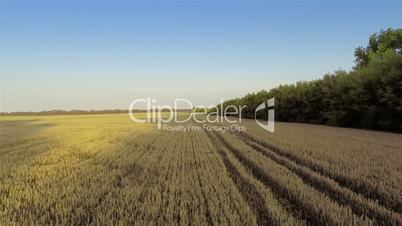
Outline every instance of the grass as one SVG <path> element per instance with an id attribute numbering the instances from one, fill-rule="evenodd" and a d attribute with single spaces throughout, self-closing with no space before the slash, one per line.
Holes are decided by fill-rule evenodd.
<path id="1" fill-rule="evenodd" d="M 312 225 L 322 224 L 353 225 L 402 225 L 400 204 L 402 199 L 402 135 L 300 124 L 278 123 L 275 134 L 268 133 L 249 120 L 243 122 L 247 127 L 246 133 L 218 133 L 202 131 L 168 132 L 157 129 L 154 123 L 133 123 L 126 114 L 104 115 L 46 116 L 8 116 L 0 118 L 0 225 L 138 224 L 225 225 Z"/>

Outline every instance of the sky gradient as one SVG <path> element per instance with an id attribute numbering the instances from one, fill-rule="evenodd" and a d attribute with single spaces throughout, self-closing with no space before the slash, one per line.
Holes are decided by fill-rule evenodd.
<path id="1" fill-rule="evenodd" d="M 243 96 L 249 92 L 272 88 L 278 85 L 319 78 L 326 73 L 339 69 L 350 70 L 354 63 L 353 48 L 367 45 L 369 35 L 382 29 L 402 27 L 401 1 L 210 1 L 113 1 L 109 0 L 71 1 L 0 1 L 0 37 L 1 111 L 36 111 L 58 109 L 126 109 L 134 98 L 154 97 L 161 104 L 168 104 L 176 98 L 186 98 L 197 104 L 214 104 L 219 102 L 221 97 L 225 99 Z"/>

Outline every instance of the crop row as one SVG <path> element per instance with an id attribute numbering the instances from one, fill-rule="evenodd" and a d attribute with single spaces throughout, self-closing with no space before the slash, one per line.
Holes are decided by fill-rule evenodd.
<path id="1" fill-rule="evenodd" d="M 274 145 L 263 140 L 250 135 L 247 133 L 243 132 L 237 134 L 243 137 L 243 139 L 247 139 L 252 141 L 271 150 L 277 154 L 283 156 L 300 165 L 306 167 L 323 175 L 330 178 L 338 183 L 340 186 L 345 187 L 360 195 L 364 196 L 365 198 L 374 200 L 386 208 L 397 213 L 402 214 L 402 202 L 401 198 L 394 193 L 385 191 L 378 186 L 374 183 L 363 179 L 359 180 L 353 179 L 334 170 L 332 170 L 322 165 L 318 162 L 311 159 L 301 157 L 297 155 L 292 152 Z"/>
<path id="2" fill-rule="evenodd" d="M 290 212 L 312 225 L 323 224 L 343 225 L 347 224 L 364 225 L 369 225 L 375 223 L 367 218 L 353 214 L 350 208 L 338 204 L 325 194 L 305 184 L 301 178 L 294 174 L 284 167 L 265 157 L 254 150 L 250 151 L 245 150 L 239 143 L 233 144 L 237 141 L 235 137 L 229 141 L 221 133 L 216 133 L 216 135 L 224 146 L 231 151 L 236 158 L 247 168 L 249 168 L 253 176 L 262 182 L 267 186 L 271 188 L 279 200 L 287 200 L 291 205 L 288 206 Z"/>
<path id="3" fill-rule="evenodd" d="M 381 206 L 377 203 L 358 194 L 346 188 L 341 186 L 333 180 L 318 173 L 306 167 L 301 166 L 287 158 L 279 155 L 269 149 L 250 140 L 244 139 L 244 142 L 277 163 L 284 166 L 293 172 L 313 187 L 325 193 L 340 204 L 349 206 L 357 215 L 365 215 L 376 220 L 378 224 L 393 225 L 402 225 L 402 217 L 398 214 L 387 209 Z"/>
<path id="4" fill-rule="evenodd" d="M 249 170 L 242 165 L 227 149 L 228 148 L 222 146 L 222 144 L 215 134 L 211 132 L 207 132 L 207 134 L 220 156 L 229 176 L 235 183 L 237 188 L 248 203 L 257 217 L 257 221 L 259 225 L 303 225 L 306 223 L 296 219 L 283 207 L 288 205 L 285 200 L 278 201 L 271 190 L 250 174 Z"/>

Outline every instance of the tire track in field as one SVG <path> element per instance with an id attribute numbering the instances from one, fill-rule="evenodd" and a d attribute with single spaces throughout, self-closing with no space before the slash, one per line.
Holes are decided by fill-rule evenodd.
<path id="1" fill-rule="evenodd" d="M 220 134 L 216 132 L 216 136 L 220 141 L 246 168 L 250 169 L 253 176 L 262 182 L 267 186 L 271 188 L 272 192 L 276 195 L 279 200 L 287 200 L 290 204 L 287 209 L 293 214 L 300 217 L 301 219 L 306 221 L 310 225 L 337 225 L 341 224 L 342 220 L 338 219 L 334 216 L 329 213 L 324 213 L 321 209 L 310 206 L 305 206 L 305 200 L 300 199 L 300 197 L 296 194 L 295 194 L 275 178 L 275 177 L 264 172 L 251 160 L 246 157 L 236 148 L 232 145 Z M 361 223 L 366 221 L 362 219 Z M 351 222 L 350 222 L 352 224 L 356 224 Z M 370 223 L 366 222 L 365 224 Z"/>
<path id="2" fill-rule="evenodd" d="M 138 157 L 134 159 L 130 165 L 127 165 L 123 171 L 121 177 L 120 175 L 120 180 L 121 180 L 126 177 L 127 177 L 135 172 L 138 172 L 138 170 L 144 171 L 143 170 L 138 164 L 138 163 L 145 155 L 149 150 L 151 146 L 155 144 L 155 143 L 162 135 L 162 133 L 159 133 L 147 146 L 147 148 L 143 148 L 145 149 L 140 153 Z M 137 139 L 139 138 L 134 138 L 134 140 Z"/>
<path id="3" fill-rule="evenodd" d="M 356 215 L 365 215 L 375 220 L 382 225 L 402 225 L 402 217 L 395 213 L 377 204 L 373 201 L 369 200 L 358 194 L 346 188 L 341 186 L 333 180 L 307 168 L 299 165 L 286 157 L 280 156 L 271 150 L 252 141 L 244 139 L 244 143 L 251 147 L 255 150 L 279 164 L 285 167 L 303 179 L 307 184 L 326 194 L 341 205 L 349 206 Z"/>
<path id="4" fill-rule="evenodd" d="M 279 223 L 274 220 L 271 216 L 269 212 L 265 207 L 265 201 L 263 197 L 256 187 L 244 178 L 236 168 L 230 161 L 225 151 L 222 147 L 218 148 L 218 153 L 222 160 L 226 168 L 230 178 L 231 178 L 239 191 L 251 208 L 256 215 L 258 225 L 279 225 Z M 220 143 L 218 139 L 210 132 L 205 132 L 213 144 Z"/>
<path id="5" fill-rule="evenodd" d="M 208 162 L 206 163 L 205 164 L 203 169 L 201 170 L 208 170 L 205 168 L 209 165 L 213 166 L 214 165 L 219 164 L 219 160 L 221 160 L 221 159 L 220 155 L 216 152 L 214 152 L 216 147 L 214 146 L 216 145 L 209 141 L 211 141 L 207 134 L 204 132 L 203 131 L 203 135 L 205 135 L 207 139 L 205 139 L 205 141 L 201 143 L 198 143 L 198 147 L 203 149 L 205 147 L 204 145 L 208 145 L 208 147 L 211 148 L 211 154 L 210 154 L 207 152 L 204 153 Z M 220 192 L 217 188 L 216 186 L 220 187 L 218 186 L 220 185 L 212 184 L 210 186 L 212 190 L 214 195 L 219 194 Z M 224 218 L 226 219 L 226 222 L 230 222 L 231 220 L 225 213 L 224 216 L 221 216 L 221 219 Z M 219 199 L 218 203 L 222 202 L 221 197 L 218 195 L 215 197 Z M 218 220 L 213 222 L 215 225 L 216 223 L 214 222 L 219 222 L 216 224 L 222 224 L 220 220 Z M 240 215 L 241 215 L 240 211 L 236 208 L 236 212 Z M 211 155 L 212 153 L 215 158 L 216 156 L 216 159 L 212 159 Z M 207 144 L 212 144 L 211 146 L 210 146 Z M 208 176 L 211 174 L 207 174 Z M 203 183 L 206 184 L 208 183 Z"/>
<path id="6" fill-rule="evenodd" d="M 148 152 L 146 148 L 136 159 L 134 159 L 133 163 L 124 167 L 121 174 L 116 176 L 113 180 L 112 185 L 117 189 L 123 189 L 123 182 L 122 184 L 123 179 L 128 177 L 133 174 L 139 175 L 144 173 L 144 168 L 139 166 L 138 166 L 137 162 Z M 104 191 L 98 196 L 97 201 L 90 206 L 84 206 L 83 208 L 86 212 L 87 218 L 83 218 L 80 222 L 90 225 L 94 222 L 95 209 L 102 205 L 108 195 L 109 195 L 113 192 L 113 188 L 108 190 Z M 141 186 L 142 188 L 146 187 L 146 185 L 152 183 L 149 181 L 142 181 Z M 152 140 L 151 144 L 154 144 L 161 135 L 160 133 Z M 145 191 L 143 189 L 140 194 L 138 199 L 141 199 L 141 196 L 143 196 Z M 134 141 L 138 139 L 138 136 L 131 140 Z M 88 162 L 93 162 L 97 160 L 92 159 Z"/>
<path id="7" fill-rule="evenodd" d="M 209 205 L 208 199 L 203 185 L 200 174 L 199 169 L 197 169 L 197 178 L 198 184 L 200 188 L 202 197 L 205 210 L 205 216 L 207 220 L 208 225 L 214 225 L 212 217 L 212 214 L 210 210 Z M 195 156 L 196 156 L 195 151 L 196 146 L 193 135 L 192 137 L 191 135 L 191 140 L 192 152 L 194 159 L 196 159 Z"/>
<path id="8" fill-rule="evenodd" d="M 385 193 L 364 182 L 359 185 L 350 179 L 346 177 L 341 175 L 337 175 L 329 170 L 318 164 L 311 161 L 306 160 L 278 147 L 273 145 L 257 139 L 246 133 L 242 132 L 238 133 L 233 133 L 243 139 L 247 139 L 269 149 L 276 154 L 287 158 L 299 165 L 303 166 L 312 170 L 337 182 L 340 186 L 344 187 L 368 199 L 372 200 L 390 211 L 398 214 L 402 214 L 402 200 L 396 200 L 392 197 Z"/>
<path id="9" fill-rule="evenodd" d="M 137 163 L 147 152 L 148 154 L 148 149 L 146 149 L 135 159 L 134 159 L 133 163 L 127 166 L 123 169 L 122 174 L 115 177 L 112 184 L 115 188 L 120 189 L 124 188 L 122 183 L 123 179 L 128 177 L 133 174 L 139 175 L 144 173 L 144 168 L 139 166 Z M 90 206 L 83 207 L 86 212 L 87 212 L 88 218 L 83 219 L 83 223 L 90 225 L 93 223 L 95 214 L 94 210 L 98 207 L 102 205 L 107 196 L 113 192 L 112 188 L 101 193 L 98 197 L 96 202 Z M 141 181 L 141 187 L 143 188 L 152 183 L 150 181 Z M 161 136 L 161 134 L 157 134 L 150 144 L 153 145 Z M 140 200 L 145 194 L 146 190 L 142 189 L 137 199 Z M 138 139 L 136 136 L 133 140 L 134 141 Z M 91 160 L 94 161 L 96 160 Z"/>
<path id="10" fill-rule="evenodd" d="M 161 196 L 161 200 L 159 208 L 158 223 L 157 225 L 162 225 L 167 223 L 168 221 L 167 214 L 168 216 L 167 212 L 169 205 L 169 194 L 172 192 L 168 184 L 166 184 L 162 183 L 160 195 Z M 174 150 L 178 149 L 181 145 L 182 141 L 181 139 L 177 139 L 172 146 L 168 146 L 168 150 L 172 150 L 172 152 L 170 152 L 166 151 L 168 160 L 165 164 L 167 166 L 166 169 L 162 168 L 161 171 L 165 172 L 164 182 L 168 183 L 172 180 L 174 171 L 173 167 L 173 163 L 175 159 L 176 155 L 172 154 Z"/>

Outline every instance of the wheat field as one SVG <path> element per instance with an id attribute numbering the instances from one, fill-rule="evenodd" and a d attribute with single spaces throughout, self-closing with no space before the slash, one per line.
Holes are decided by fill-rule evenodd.
<path id="1" fill-rule="evenodd" d="M 246 126 L 246 132 L 226 132 L 202 131 L 170 132 L 157 129 L 155 123 L 133 123 L 126 114 L 107 114 L 103 115 L 37 116 L 1 116 L 0 124 L 0 224 L 5 225 L 402 225 L 402 135 L 398 134 L 291 123 L 277 123 L 275 133 L 269 133 L 256 125 L 253 120 L 244 120 L 241 124 Z M 199 124 L 191 120 L 188 124 Z"/>

